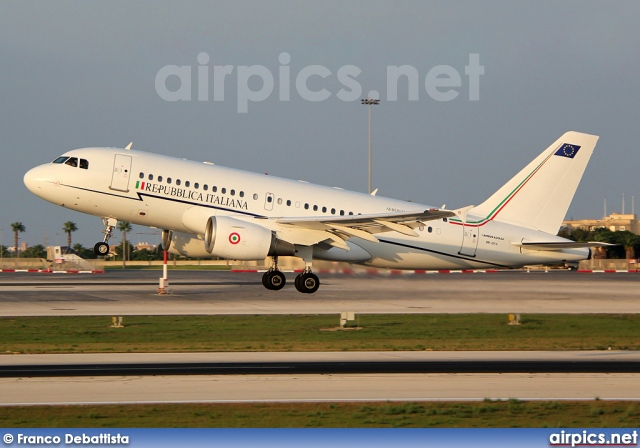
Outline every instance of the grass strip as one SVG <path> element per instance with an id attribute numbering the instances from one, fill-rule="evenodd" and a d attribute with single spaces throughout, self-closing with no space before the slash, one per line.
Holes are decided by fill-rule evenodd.
<path id="1" fill-rule="evenodd" d="M 205 351 L 367 351 L 390 350 L 608 350 L 640 350 L 640 315 L 631 314 L 617 315 L 584 315 L 534 314 L 521 316 L 521 325 L 509 325 L 505 314 L 432 314 L 384 315 L 372 314 L 359 316 L 359 329 L 338 330 L 339 315 L 254 315 L 178 316 L 124 316 L 124 328 L 111 328 L 111 318 L 107 316 L 67 317 L 0 317 L 0 353 L 85 353 L 108 352 L 182 352 Z"/>
<path id="2" fill-rule="evenodd" d="M 636 427 L 640 417 L 640 403 L 619 401 L 539 402 L 523 402 L 518 400 L 498 401 L 485 400 L 484 402 L 399 402 L 349 403 L 167 404 L 145 405 L 57 406 L 0 407 L 0 427 L 10 428 L 29 427 L 71 428 L 90 427 L 100 428 L 167 427 L 212 427 L 233 428 L 244 427 L 263 428 L 267 427 L 316 428 L 429 427 L 562 427 L 566 428 L 593 427 L 625 428 Z"/>

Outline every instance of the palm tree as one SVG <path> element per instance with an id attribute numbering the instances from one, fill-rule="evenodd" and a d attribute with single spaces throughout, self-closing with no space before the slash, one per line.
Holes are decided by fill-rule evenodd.
<path id="1" fill-rule="evenodd" d="M 67 246 L 70 250 L 72 242 L 71 233 L 77 231 L 78 229 L 75 223 L 70 221 L 63 223 L 63 229 L 62 227 L 63 232 L 67 233 L 68 238 L 68 242 Z"/>
<path id="2" fill-rule="evenodd" d="M 19 236 L 19 232 L 25 232 L 26 230 L 25 226 L 20 222 L 15 222 L 11 224 L 12 229 L 14 232 L 14 245 L 15 251 L 13 256 L 18 257 L 18 248 Z"/>
<path id="3" fill-rule="evenodd" d="M 124 221 L 120 221 L 117 225 L 117 229 L 123 233 L 122 241 L 122 245 L 123 269 L 126 268 L 126 246 L 127 248 L 126 235 L 127 233 L 132 231 L 132 227 L 130 222 Z"/>
<path id="4" fill-rule="evenodd" d="M 640 239 L 638 236 L 629 231 L 616 232 L 616 239 L 617 243 L 623 246 L 625 250 L 625 257 L 627 260 L 631 259 L 635 259 L 635 250 L 634 246 L 637 245 Z"/>

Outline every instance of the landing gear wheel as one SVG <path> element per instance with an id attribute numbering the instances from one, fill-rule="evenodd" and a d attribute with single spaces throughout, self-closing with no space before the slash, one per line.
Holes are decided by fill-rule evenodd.
<path id="1" fill-rule="evenodd" d="M 309 294 L 313 293 L 317 291 L 320 285 L 319 279 L 314 273 L 309 272 L 301 274 L 296 277 L 295 284 L 296 288 L 299 292 Z"/>
<path id="2" fill-rule="evenodd" d="M 265 287 L 270 290 L 279 290 L 283 288 L 286 283 L 286 279 L 284 275 L 279 271 L 269 271 L 264 274 L 262 278 L 262 282 Z"/>
<path id="3" fill-rule="evenodd" d="M 109 246 L 107 243 L 103 242 L 98 242 L 94 247 L 94 253 L 99 256 L 104 256 L 108 254 L 109 252 Z"/>

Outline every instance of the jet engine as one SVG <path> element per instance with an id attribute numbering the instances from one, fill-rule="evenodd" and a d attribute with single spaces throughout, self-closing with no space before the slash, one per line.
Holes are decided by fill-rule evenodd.
<path id="1" fill-rule="evenodd" d="M 174 231 L 169 250 L 172 253 L 195 258 L 217 257 L 238 260 L 262 260 L 268 256 L 294 256 L 296 247 L 290 243 L 277 239 L 274 232 L 262 226 L 226 216 L 211 216 L 206 219 L 203 229 L 197 230 L 190 226 L 189 230 L 196 231 L 198 236 Z"/>

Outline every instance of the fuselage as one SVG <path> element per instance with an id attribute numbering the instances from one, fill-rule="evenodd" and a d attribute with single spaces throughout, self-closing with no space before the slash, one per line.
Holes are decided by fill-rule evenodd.
<path id="1" fill-rule="evenodd" d="M 191 235 L 196 243 L 201 234 L 186 222 L 185 216 L 196 214 L 216 216 L 228 216 L 262 226 L 284 235 L 288 230 L 273 218 L 292 217 L 296 218 L 367 215 L 428 210 L 430 206 L 270 176 L 172 157 L 137 151 L 114 148 L 85 148 L 69 151 L 54 162 L 35 167 L 24 176 L 25 184 L 33 193 L 52 203 L 83 213 Z M 447 218 L 426 222 L 415 230 L 419 236 L 409 236 L 392 231 L 377 234 L 378 243 L 351 236 L 347 243 L 353 250 L 329 247 L 314 246 L 314 258 L 354 262 L 371 266 L 399 269 L 453 269 L 498 268 L 581 260 L 589 257 L 589 249 L 584 248 L 553 251 L 526 250 L 513 244 L 525 241 L 568 241 L 554 235 L 480 216 L 469 215 L 466 220 Z M 205 257 L 205 252 L 186 254 Z"/>

